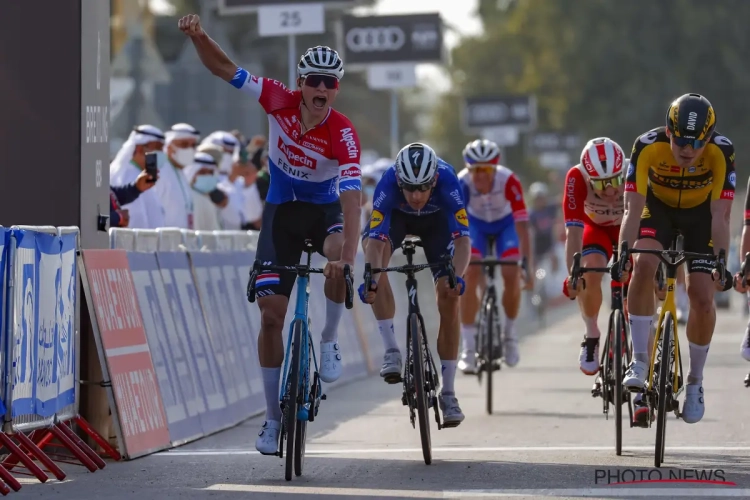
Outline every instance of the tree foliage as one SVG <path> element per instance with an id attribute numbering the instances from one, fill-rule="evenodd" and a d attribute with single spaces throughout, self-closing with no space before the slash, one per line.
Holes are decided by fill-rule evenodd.
<path id="1" fill-rule="evenodd" d="M 480 0 L 479 13 L 485 28 L 483 35 L 465 39 L 452 52 L 450 71 L 453 89 L 435 110 L 431 138 L 446 158 L 460 165 L 460 152 L 470 137 L 462 132 L 459 118 L 463 97 L 499 94 L 535 94 L 538 102 L 538 128 L 579 132 L 585 137 L 608 136 L 615 140 L 629 153 L 634 141 L 641 133 L 663 124 L 667 107 L 674 98 L 689 92 L 701 93 L 711 101 L 717 112 L 719 130 L 735 142 L 740 173 L 747 172 L 741 160 L 750 156 L 750 148 L 740 140 L 748 130 L 750 67 L 746 62 L 750 44 L 745 22 L 750 18 L 750 2 L 743 0 L 700 2 L 689 0 L 633 0 L 626 2 L 599 0 L 514 0 L 506 10 L 498 10 L 496 0 Z M 508 150 L 508 165 L 532 178 L 540 174 L 518 146 Z"/>

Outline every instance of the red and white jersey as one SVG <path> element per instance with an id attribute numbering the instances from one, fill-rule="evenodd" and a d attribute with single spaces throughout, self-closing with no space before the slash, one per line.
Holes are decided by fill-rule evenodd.
<path id="1" fill-rule="evenodd" d="M 569 169 L 565 182 L 565 191 L 563 199 L 563 212 L 566 226 L 575 226 L 582 227 L 586 224 L 592 223 L 602 226 L 617 226 L 621 224 L 624 212 L 624 190 L 614 202 L 606 202 L 597 196 L 579 165 Z"/>
<path id="2" fill-rule="evenodd" d="M 301 131 L 301 118 L 300 107 L 302 100 L 301 91 L 291 91 L 279 81 L 254 76 L 239 67 L 234 78 L 230 83 L 237 88 L 245 91 L 257 99 L 267 114 L 269 123 L 269 162 L 270 184 L 266 201 L 276 204 L 297 200 L 318 204 L 332 203 L 338 200 L 338 192 L 350 190 L 361 190 L 360 172 L 360 145 L 358 136 L 352 124 L 346 116 L 330 108 L 327 117 L 319 124 L 303 135 Z"/>
<path id="3" fill-rule="evenodd" d="M 472 219 L 490 223 L 501 220 L 512 214 L 515 221 L 528 221 L 528 215 L 523 196 L 523 189 L 517 176 L 507 167 L 497 165 L 492 187 L 488 194 L 480 194 L 476 187 L 467 168 L 459 173 L 458 177 L 463 189 L 464 200 L 467 207 L 467 212 Z"/>

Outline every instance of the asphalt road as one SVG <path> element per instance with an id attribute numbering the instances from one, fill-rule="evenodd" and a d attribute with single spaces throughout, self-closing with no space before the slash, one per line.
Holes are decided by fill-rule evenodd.
<path id="1" fill-rule="evenodd" d="M 378 377 L 358 381 L 331 391 L 318 419 L 309 426 L 306 468 L 303 477 L 285 482 L 283 460 L 257 455 L 253 444 L 262 418 L 253 418 L 235 428 L 174 450 L 128 462 L 110 464 L 94 475 L 67 465 L 68 480 L 41 485 L 30 480 L 11 498 L 130 499 L 202 499 L 401 498 L 546 497 L 573 498 L 702 497 L 725 496 L 750 497 L 750 432 L 750 391 L 742 383 L 750 367 L 739 355 L 739 344 L 746 320 L 737 309 L 721 312 L 705 371 L 706 413 L 702 422 L 691 426 L 669 415 L 665 469 L 653 469 L 654 429 L 626 428 L 624 434 L 625 451 L 620 458 L 614 454 L 614 422 L 602 416 L 600 400 L 589 396 L 593 379 L 579 372 L 577 362 L 582 324 L 569 305 L 548 317 L 548 328 L 538 329 L 533 321 L 526 319 L 521 362 L 515 369 L 505 368 L 495 376 L 495 414 L 485 414 L 484 388 L 474 378 L 459 374 L 455 388 L 467 419 L 457 428 L 438 431 L 433 425 L 433 464 L 427 467 L 422 460 L 418 430 L 412 428 L 400 399 L 400 386 L 387 386 Z M 642 479 L 709 478 L 731 484 L 661 482 L 611 485 Z"/>

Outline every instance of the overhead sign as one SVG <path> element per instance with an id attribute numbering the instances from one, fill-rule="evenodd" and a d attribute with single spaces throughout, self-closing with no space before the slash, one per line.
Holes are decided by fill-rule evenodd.
<path id="1" fill-rule="evenodd" d="M 527 130 L 536 127 L 536 101 L 534 96 L 525 96 L 508 96 L 478 97 L 466 98 L 464 105 L 464 125 L 467 130 L 473 130 L 496 127 L 512 126 Z"/>
<path id="2" fill-rule="evenodd" d="M 408 62 L 417 63 L 442 62 L 444 53 L 443 44 L 442 21 L 438 13 L 427 13 L 424 14 L 356 17 L 358 16 L 346 16 L 342 17 L 343 37 L 342 43 L 344 63 L 349 64 L 394 63 Z"/>
<path id="3" fill-rule="evenodd" d="M 375 90 L 386 90 L 402 88 L 409 88 L 417 86 L 416 69 L 416 65 L 412 63 L 396 63 L 392 64 L 378 64 L 368 65 L 367 72 L 367 79 L 369 88 Z"/>
<path id="4" fill-rule="evenodd" d="M 546 132 L 536 132 L 530 135 L 528 141 L 530 152 L 535 153 L 539 153 L 565 151 L 576 152 L 580 150 L 583 144 L 582 137 L 576 133 L 569 133 L 557 131 L 548 131 Z"/>
<path id="5" fill-rule="evenodd" d="M 254 13 L 258 11 L 260 7 L 267 6 L 285 6 L 307 4 L 324 4 L 328 7 L 352 7 L 360 3 L 360 0 L 218 0 L 219 15 L 236 15 Z"/>
<path id="6" fill-rule="evenodd" d="M 313 4 L 275 5 L 263 5 L 258 8 L 258 27 L 259 35 L 263 37 L 305 34 L 320 34 L 325 33 L 325 12 L 324 5 L 318 2 Z"/>

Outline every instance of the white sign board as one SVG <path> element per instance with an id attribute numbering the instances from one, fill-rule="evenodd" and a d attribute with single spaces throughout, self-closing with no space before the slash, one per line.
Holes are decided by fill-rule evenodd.
<path id="1" fill-rule="evenodd" d="M 391 63 L 389 64 L 376 64 L 368 65 L 367 70 L 367 79 L 369 88 L 376 90 L 383 90 L 416 87 L 417 83 L 416 70 L 416 65 L 412 63 Z"/>
<path id="2" fill-rule="evenodd" d="M 310 34 L 321 34 L 325 32 L 325 11 L 323 3 L 317 4 L 262 5 L 258 9 L 258 28 L 260 36 L 265 37 Z"/>
<path id="3" fill-rule="evenodd" d="M 539 155 L 539 162 L 542 167 L 548 169 L 558 169 L 560 170 L 567 169 L 572 166 L 570 155 L 566 152 L 545 152 Z"/>
<path id="4" fill-rule="evenodd" d="M 513 146 L 517 144 L 519 140 L 519 128 L 515 126 L 497 126 L 495 127 L 490 127 L 482 129 L 482 137 L 497 143 L 497 145 L 502 147 L 509 146 Z"/>

